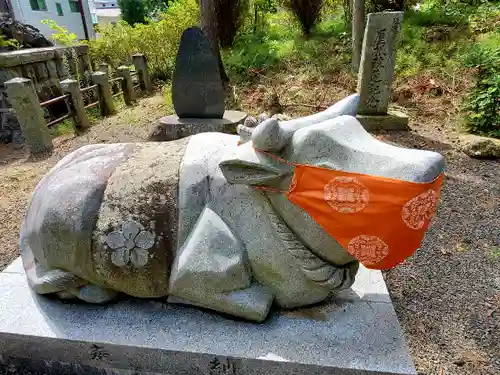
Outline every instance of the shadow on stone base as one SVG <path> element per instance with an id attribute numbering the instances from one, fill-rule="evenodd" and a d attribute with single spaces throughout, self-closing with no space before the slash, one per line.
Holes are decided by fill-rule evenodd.
<path id="1" fill-rule="evenodd" d="M 353 286 L 321 304 L 289 311 L 272 311 L 267 321 L 261 324 L 231 319 L 207 310 L 166 303 L 160 300 L 124 299 L 113 304 L 105 305 L 65 302 L 37 295 L 29 288 L 20 257 L 0 275 L 1 302 L 0 307 L 0 375 L 201 375 L 401 375 L 417 375 L 381 272 L 361 267 Z"/>
<path id="2" fill-rule="evenodd" d="M 357 117 L 358 120 L 363 126 L 367 131 L 384 130 L 409 130 L 408 123 L 408 116 L 402 112 L 394 110 L 389 110 L 387 115 L 362 115 L 358 114 Z"/>
<path id="3" fill-rule="evenodd" d="M 232 134 L 236 134 L 236 129 L 237 125 L 242 124 L 248 115 L 243 112 L 230 110 L 225 112 L 222 119 L 198 118 L 180 118 L 176 115 L 167 116 L 160 119 L 151 127 L 148 137 L 148 141 L 171 141 L 190 136 L 196 134 L 206 132 L 219 132 Z"/>

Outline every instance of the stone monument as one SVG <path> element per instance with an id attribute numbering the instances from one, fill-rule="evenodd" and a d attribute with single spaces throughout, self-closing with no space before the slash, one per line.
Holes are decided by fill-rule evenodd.
<path id="1" fill-rule="evenodd" d="M 213 53 L 210 43 L 200 28 L 192 27 L 184 31 L 181 39 L 172 82 L 172 99 L 176 115 L 163 117 L 154 124 L 150 132 L 149 139 L 155 141 L 168 141 L 177 139 L 201 132 L 214 131 L 228 133 L 235 133 L 237 125 L 245 120 L 247 114 L 237 111 L 225 110 L 225 91 L 220 76 L 217 59 Z"/>
<path id="2" fill-rule="evenodd" d="M 360 95 L 360 103 L 358 111 L 358 119 L 367 130 L 385 129 L 390 130 L 402 130 L 407 129 L 408 119 L 406 115 L 398 111 L 387 111 L 390 98 L 396 59 L 396 45 L 403 18 L 403 12 L 381 12 L 368 14 L 367 23 L 364 36 L 360 68 L 358 76 L 358 91 Z"/>

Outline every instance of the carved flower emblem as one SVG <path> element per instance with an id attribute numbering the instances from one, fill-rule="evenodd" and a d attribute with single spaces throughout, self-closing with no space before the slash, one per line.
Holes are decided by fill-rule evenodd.
<path id="1" fill-rule="evenodd" d="M 147 264 L 149 257 L 149 249 L 153 247 L 155 240 L 155 235 L 149 231 L 148 231 L 139 223 L 135 221 L 128 221 L 123 223 L 121 229 L 110 232 L 106 238 L 106 244 L 113 250 L 111 254 L 111 260 L 113 264 L 119 267 L 123 267 L 130 263 L 136 267 L 142 267 Z"/>

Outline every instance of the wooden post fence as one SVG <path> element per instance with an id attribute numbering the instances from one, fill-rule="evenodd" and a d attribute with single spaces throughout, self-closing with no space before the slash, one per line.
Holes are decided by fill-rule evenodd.
<path id="1" fill-rule="evenodd" d="M 69 95 L 70 109 L 73 113 L 73 119 L 74 125 L 76 130 L 82 130 L 90 127 L 90 122 L 88 118 L 82 94 L 77 80 L 67 79 L 60 82 L 63 93 L 64 93 Z"/>
<path id="2" fill-rule="evenodd" d="M 109 81 L 109 77 L 107 73 L 99 71 L 92 74 L 92 79 L 94 84 L 98 85 L 99 98 L 100 102 L 101 115 L 104 116 L 110 115 L 116 113 L 116 110 L 111 90 Z"/>
<path id="3" fill-rule="evenodd" d="M 133 86 L 133 82 L 131 74 L 129 67 L 125 66 L 120 66 L 117 70 L 119 76 L 123 78 L 121 85 L 125 103 L 130 106 L 135 100 L 135 94 Z"/>
<path id="4" fill-rule="evenodd" d="M 148 68 L 146 58 L 143 54 L 133 54 L 133 63 L 138 74 L 139 81 L 141 86 L 141 89 L 149 93 L 151 93 L 153 90 Z"/>
<path id="5" fill-rule="evenodd" d="M 19 122 L 31 154 L 37 154 L 49 152 L 53 150 L 52 139 L 49 128 L 70 118 L 73 120 L 75 132 L 91 127 L 86 109 L 99 104 L 101 115 L 105 116 L 117 113 L 113 97 L 123 94 L 126 105 L 131 105 L 136 99 L 134 87 L 140 86 L 144 91 L 152 92 L 152 86 L 145 57 L 141 54 L 132 56 L 137 73 L 132 74 L 128 66 L 122 66 L 117 69 L 117 78 L 109 79 L 109 74 L 102 63 L 99 68 L 107 71 L 97 71 L 92 74 L 93 85 L 80 89 L 78 80 L 66 79 L 60 82 L 60 85 L 63 95 L 51 99 L 40 103 L 34 84 L 30 79 L 18 77 L 13 78 L 5 82 L 9 102 Z M 47 123 L 44 117 L 44 108 L 61 101 L 65 102 L 68 109 L 68 113 Z M 97 89 L 99 100 L 86 105 L 82 94 L 87 91 Z M 121 91 L 113 95 L 111 91 L 111 85 L 120 81 Z M 132 75 L 138 75 L 139 85 L 134 85 Z M 56 60 L 56 64 L 62 64 L 62 60 Z"/>
<path id="6" fill-rule="evenodd" d="M 108 64 L 106 63 L 100 63 L 99 66 L 98 71 L 99 71 L 103 72 L 108 73 Z"/>
<path id="7" fill-rule="evenodd" d="M 31 154 L 35 155 L 52 151 L 53 148 L 51 135 L 49 133 L 44 117 L 44 113 L 39 101 L 35 88 L 31 80 L 24 78 L 17 77 L 5 82 L 7 90 L 8 99 L 14 110 L 21 127 L 22 131 Z"/>

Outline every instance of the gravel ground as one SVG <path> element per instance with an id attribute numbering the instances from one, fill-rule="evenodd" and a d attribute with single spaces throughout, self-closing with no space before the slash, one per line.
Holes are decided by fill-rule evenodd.
<path id="1" fill-rule="evenodd" d="M 434 150 L 446 155 L 447 163 L 446 178 L 438 213 L 421 249 L 402 265 L 385 274 L 394 305 L 412 352 L 419 375 L 500 375 L 500 161 L 473 160 L 457 150 L 457 136 L 454 118 L 451 114 L 456 106 L 449 98 L 438 98 L 434 101 L 408 103 L 409 112 L 413 131 L 377 135 L 381 139 L 407 147 Z M 104 120 L 84 136 L 68 139 L 58 139 L 54 154 L 46 160 L 27 161 L 22 151 L 9 148 L 0 148 L 0 190 L 2 194 L 0 205 L 0 215 L 3 219 L 0 230 L 3 247 L 0 251 L 0 270 L 18 255 L 17 240 L 19 225 L 30 193 L 42 175 L 64 155 L 82 145 L 90 143 L 145 140 L 147 125 L 163 114 L 162 97 L 158 95 L 141 101 L 138 107 L 121 110 L 118 115 Z M 323 92 L 317 101 L 328 96 Z"/>
<path id="2" fill-rule="evenodd" d="M 385 276 L 396 311 L 412 351 L 419 374 L 437 375 L 454 374 L 472 375 L 500 374 L 500 162 L 475 160 L 442 144 L 411 133 L 390 135 L 400 144 L 410 147 L 422 147 L 439 151 L 446 155 L 447 162 L 446 177 L 438 213 L 432 226 L 426 236 L 422 247 L 403 265 L 386 272 Z"/>

